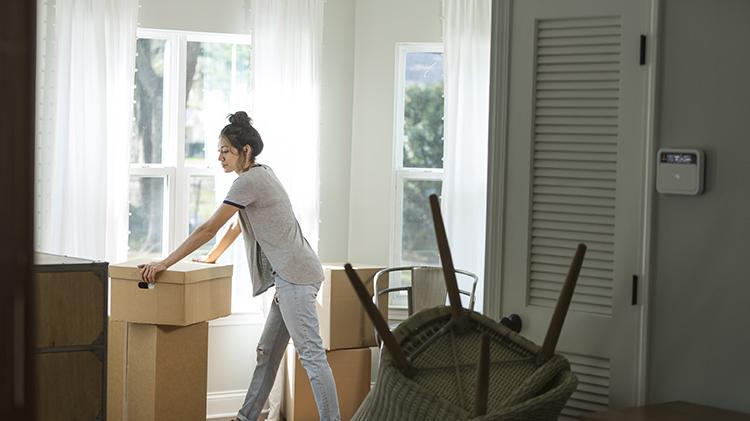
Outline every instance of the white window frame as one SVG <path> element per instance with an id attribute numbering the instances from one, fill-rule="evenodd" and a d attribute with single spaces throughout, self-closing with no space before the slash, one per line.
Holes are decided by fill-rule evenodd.
<path id="1" fill-rule="evenodd" d="M 209 164 L 210 156 L 207 150 L 206 164 L 202 166 L 185 165 L 185 137 L 186 66 L 187 42 L 210 42 L 234 44 L 252 45 L 250 35 L 230 34 L 139 28 L 137 32 L 137 38 L 159 39 L 167 41 L 168 46 L 165 50 L 164 70 L 162 163 L 158 164 L 130 164 L 129 176 L 139 176 L 166 177 L 163 224 L 163 256 L 188 237 L 189 221 L 187 202 L 189 194 L 189 181 L 191 176 L 205 176 L 214 177 L 217 171 Z M 253 88 L 253 81 L 251 80 L 251 99 Z"/>
<path id="2" fill-rule="evenodd" d="M 190 186 L 190 177 L 197 176 L 215 177 L 217 173 L 216 167 L 211 165 L 211 149 L 207 148 L 205 166 L 185 165 L 185 145 L 186 59 L 188 42 L 209 42 L 233 44 L 252 45 L 252 39 L 250 35 L 139 28 L 136 37 L 143 38 L 165 40 L 169 45 L 165 51 L 164 70 L 162 164 L 129 164 L 129 176 L 165 177 L 166 183 L 164 202 L 162 255 L 164 256 L 187 238 L 189 229 L 189 215 L 187 203 Z M 258 309 L 247 312 L 233 313 L 228 317 L 211 321 L 211 326 L 224 326 L 258 324 L 264 321 L 263 314 L 266 310 L 267 304 L 264 300 Z M 254 57 L 251 53 L 250 103 L 247 112 L 252 113 L 254 97 Z"/>
<path id="3" fill-rule="evenodd" d="M 390 248 L 390 266 L 401 266 L 408 263 L 403 262 L 402 249 L 403 219 L 403 187 L 405 182 L 411 180 L 430 180 L 443 182 L 443 168 L 411 168 L 403 166 L 404 131 L 406 55 L 410 53 L 427 52 L 443 54 L 443 43 L 396 43 L 395 93 L 394 118 L 394 149 L 392 167 L 394 182 L 391 195 L 394 199 L 392 234 Z"/>

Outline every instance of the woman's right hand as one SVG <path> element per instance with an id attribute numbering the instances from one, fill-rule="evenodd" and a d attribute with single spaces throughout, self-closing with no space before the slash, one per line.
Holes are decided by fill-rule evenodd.
<path id="1" fill-rule="evenodd" d="M 140 269 L 142 280 L 150 284 L 155 284 L 158 273 L 165 271 L 167 267 L 164 263 L 160 262 L 152 262 L 150 263 L 137 265 L 138 269 Z"/>

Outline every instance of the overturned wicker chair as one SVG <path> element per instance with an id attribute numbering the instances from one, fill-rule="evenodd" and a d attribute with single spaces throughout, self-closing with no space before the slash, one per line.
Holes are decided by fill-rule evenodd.
<path id="1" fill-rule="evenodd" d="M 384 349 L 375 386 L 354 416 L 356 420 L 555 420 L 576 386 L 576 380 L 564 358 L 557 354 L 539 367 L 536 363 L 540 348 L 516 333 L 476 312 L 469 313 L 471 331 L 460 334 L 449 332 L 433 342 L 428 349 L 410 359 L 415 370 L 411 379 L 401 372 L 391 353 Z M 449 307 L 438 307 L 415 314 L 392 332 L 406 355 L 410 355 L 446 323 L 451 316 Z M 475 415 L 477 395 L 476 391 L 480 357 L 481 334 L 489 335 L 488 391 L 486 415 Z"/>
<path id="2" fill-rule="evenodd" d="M 352 420 L 555 420 L 576 387 L 577 381 L 566 359 L 554 351 L 586 249 L 584 245 L 579 246 L 562 290 L 543 346 L 539 347 L 508 328 L 478 313 L 461 308 L 452 262 L 436 196 L 430 198 L 450 305 L 431 308 L 413 315 L 391 332 L 372 302 L 367 291 L 350 265 L 345 265 L 347 274 L 364 307 L 383 340 L 383 349 L 376 383 L 354 416 Z"/>

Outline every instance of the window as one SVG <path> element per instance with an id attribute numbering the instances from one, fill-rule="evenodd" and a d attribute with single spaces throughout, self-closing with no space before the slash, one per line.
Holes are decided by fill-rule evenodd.
<path id="1" fill-rule="evenodd" d="M 129 160 L 130 166 L 128 258 L 159 258 L 172 250 L 211 215 L 223 198 L 234 177 L 224 175 L 216 160 L 218 134 L 227 121 L 226 116 L 236 110 L 252 110 L 251 44 L 247 36 L 142 29 L 138 31 L 134 100 L 134 118 Z M 213 240 L 194 254 L 205 254 L 213 245 Z M 242 311 L 243 305 L 233 301 L 233 312 Z"/>
<path id="2" fill-rule="evenodd" d="M 443 65 L 442 44 L 399 44 L 397 51 L 397 64 L 394 147 L 394 172 L 396 183 L 395 229 L 392 244 L 392 265 L 438 265 L 439 261 L 431 213 L 428 202 L 429 195 L 441 193 L 443 170 Z M 392 297 L 391 306 L 406 306 L 406 295 Z M 407 279 L 392 279 L 392 284 L 399 284 Z"/>

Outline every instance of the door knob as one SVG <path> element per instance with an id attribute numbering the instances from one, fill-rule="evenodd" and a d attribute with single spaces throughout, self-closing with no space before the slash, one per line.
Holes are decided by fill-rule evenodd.
<path id="1" fill-rule="evenodd" d="M 501 324 L 513 331 L 517 333 L 521 331 L 522 327 L 522 320 L 519 315 L 514 313 L 506 317 L 503 317 L 500 321 Z"/>

